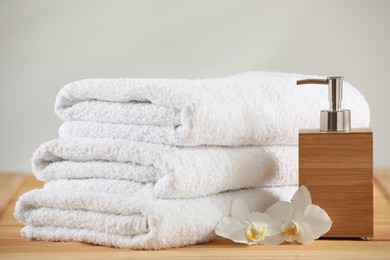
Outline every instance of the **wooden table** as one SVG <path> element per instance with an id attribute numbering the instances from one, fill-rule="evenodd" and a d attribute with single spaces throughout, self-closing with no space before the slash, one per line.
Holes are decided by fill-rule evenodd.
<path id="1" fill-rule="evenodd" d="M 374 218 L 375 234 L 372 240 L 366 241 L 359 239 L 320 239 L 308 245 L 292 244 L 287 244 L 276 246 L 248 246 L 235 244 L 226 240 L 219 240 L 207 244 L 197 245 L 176 249 L 169 249 L 157 251 L 140 251 L 128 249 L 118 249 L 81 243 L 32 241 L 20 236 L 19 232 L 22 227 L 13 217 L 14 206 L 17 199 L 20 195 L 28 190 L 41 187 L 42 183 L 38 181 L 32 176 L 17 174 L 0 174 L 0 259 L 96 259 L 100 258 L 105 259 L 186 259 L 277 259 L 350 259 L 390 259 L 390 169 L 388 170 L 376 170 L 374 175 L 375 179 L 374 192 L 374 206 L 375 214 Z"/>

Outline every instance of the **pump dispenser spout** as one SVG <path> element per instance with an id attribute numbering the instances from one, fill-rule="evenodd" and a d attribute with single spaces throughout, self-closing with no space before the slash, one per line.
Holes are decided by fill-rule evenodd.
<path id="1" fill-rule="evenodd" d="M 329 96 L 330 110 L 322 110 L 321 112 L 320 131 L 351 131 L 351 119 L 350 110 L 342 110 L 341 105 L 343 90 L 343 77 L 337 76 L 332 76 L 325 79 L 305 79 L 297 81 L 297 85 L 308 84 L 319 84 L 328 85 L 329 91 Z"/>

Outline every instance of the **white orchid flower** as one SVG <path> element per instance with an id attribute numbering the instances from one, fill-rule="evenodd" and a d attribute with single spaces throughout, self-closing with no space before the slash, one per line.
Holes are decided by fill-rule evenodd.
<path id="1" fill-rule="evenodd" d="M 235 241 L 233 242 L 242 243 L 250 245 L 257 244 L 279 244 L 284 241 L 284 237 L 280 235 L 280 229 L 282 222 L 274 219 L 268 214 L 256 212 L 250 212 L 247 206 L 242 199 L 238 198 L 233 202 L 231 212 L 231 217 L 224 217 L 217 226 L 215 231 L 217 235 Z"/>
<path id="2" fill-rule="evenodd" d="M 310 194 L 306 186 L 301 186 L 294 195 L 291 202 L 278 202 L 268 208 L 265 213 L 273 218 L 282 222 L 281 229 L 281 236 L 288 242 L 292 242 L 297 241 L 305 244 L 309 243 L 323 235 L 330 230 L 332 223 L 331 219 L 325 211 L 317 205 L 313 205 Z"/>

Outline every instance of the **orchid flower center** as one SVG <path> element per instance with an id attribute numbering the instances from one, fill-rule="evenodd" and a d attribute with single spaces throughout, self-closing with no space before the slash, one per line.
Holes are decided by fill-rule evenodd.
<path id="1" fill-rule="evenodd" d="M 249 224 L 248 228 L 247 226 L 246 234 L 247 238 L 252 241 L 256 242 L 263 241 L 265 238 L 265 233 L 266 227 L 263 223 L 253 222 Z"/>
<path id="2" fill-rule="evenodd" d="M 285 236 L 285 240 L 288 242 L 293 242 L 300 236 L 301 232 L 299 226 L 295 221 L 291 220 L 284 223 L 281 228 L 282 230 L 283 235 Z"/>

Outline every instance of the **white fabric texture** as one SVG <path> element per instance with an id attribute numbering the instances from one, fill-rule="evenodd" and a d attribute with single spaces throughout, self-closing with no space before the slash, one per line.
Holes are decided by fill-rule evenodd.
<path id="1" fill-rule="evenodd" d="M 44 143 L 35 152 L 32 159 L 32 168 L 37 179 L 48 182 L 47 187 L 54 190 L 69 189 L 77 191 L 114 191 L 119 194 L 130 195 L 144 189 L 150 189 L 156 197 L 165 198 L 184 198 L 207 195 L 229 190 L 267 186 L 298 185 L 298 146 L 249 146 L 231 147 L 211 146 L 181 147 L 158 144 L 154 144 L 115 139 L 69 138 L 71 139 L 58 139 Z"/>
<path id="2" fill-rule="evenodd" d="M 210 241 L 214 238 L 214 228 L 222 217 L 229 215 L 232 201 L 239 197 L 248 203 L 251 210 L 263 211 L 274 202 L 282 200 L 290 200 L 297 187 L 275 187 L 271 188 L 249 189 L 232 192 L 228 192 L 200 198 L 167 200 L 157 199 L 146 193 L 139 193 L 134 196 L 123 196 L 111 194 L 84 192 L 72 192 L 56 191 L 43 189 L 30 191 L 21 196 L 16 205 L 15 216 L 19 221 L 27 226 L 22 229 L 21 234 L 26 237 L 38 240 L 83 242 L 123 248 L 146 249 L 159 249 L 169 247 L 177 247 Z"/>
<path id="3" fill-rule="evenodd" d="M 298 128 L 319 128 L 320 110 L 329 108 L 327 86 L 296 86 L 296 80 L 312 77 L 307 75 L 263 72 L 248 72 L 229 77 L 199 80 L 167 79 L 88 79 L 70 83 L 61 90 L 57 97 L 55 106 L 56 112 L 60 118 L 66 121 L 60 128 L 60 137 L 77 137 L 116 138 L 184 146 L 206 145 L 224 145 L 228 146 L 247 145 L 296 145 L 298 140 Z M 343 107 L 352 111 L 352 127 L 369 127 L 370 114 L 367 102 L 357 89 L 344 82 Z"/>

